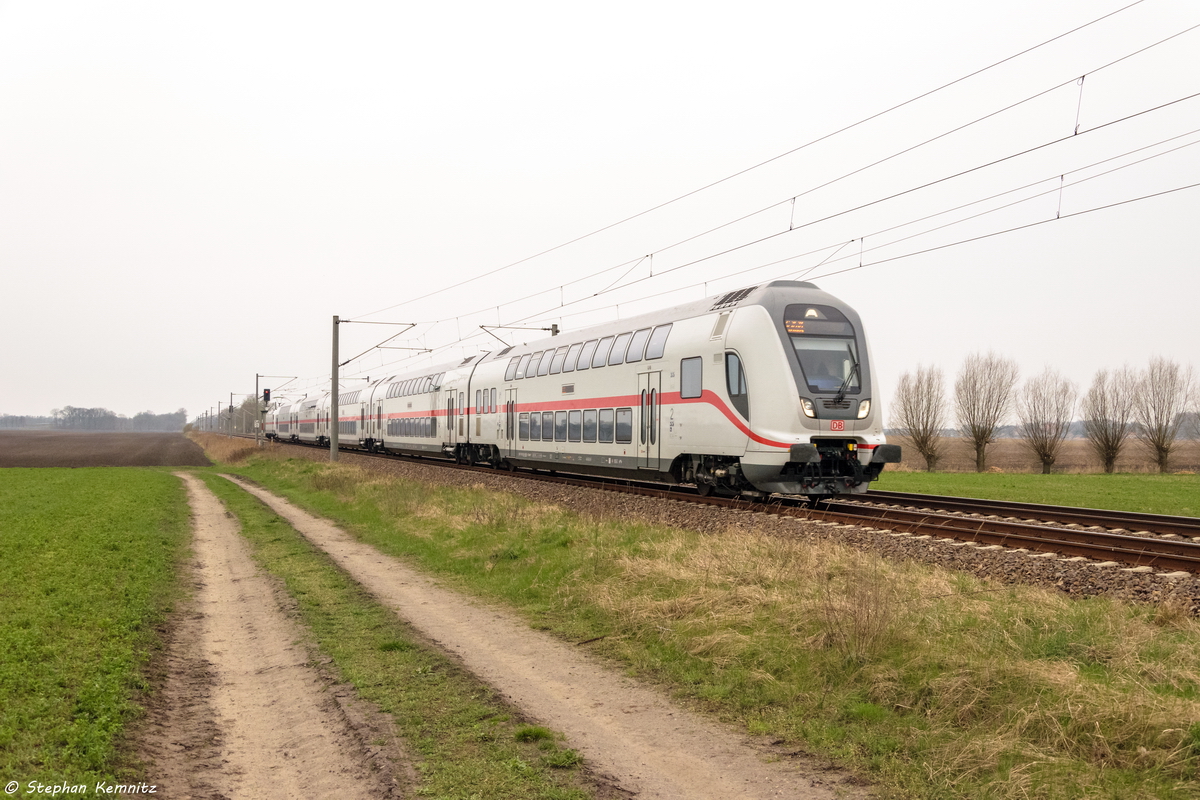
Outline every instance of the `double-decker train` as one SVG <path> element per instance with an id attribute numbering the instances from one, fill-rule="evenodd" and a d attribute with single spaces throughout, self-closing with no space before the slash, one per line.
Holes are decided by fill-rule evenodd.
<path id="1" fill-rule="evenodd" d="M 384 378 L 338 394 L 337 419 L 332 420 L 330 394 L 293 401 L 277 400 L 268 408 L 263 430 L 271 438 L 327 445 L 337 423 L 339 444 L 371 451 L 448 456 L 464 462 L 695 484 L 701 493 L 761 497 L 769 493 L 822 496 L 865 492 L 887 463 L 900 461 L 900 447 L 885 442 L 866 338 L 859 315 L 844 303 L 807 282 L 777 281 L 670 308 Z"/>

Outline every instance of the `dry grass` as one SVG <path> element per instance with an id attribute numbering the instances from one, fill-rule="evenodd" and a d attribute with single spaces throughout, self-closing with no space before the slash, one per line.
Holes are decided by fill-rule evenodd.
<path id="1" fill-rule="evenodd" d="M 188 438 L 199 444 L 214 461 L 231 464 L 241 463 L 251 456 L 260 453 L 265 454 L 276 453 L 278 448 L 267 440 L 263 440 L 263 447 L 257 447 L 253 441 L 243 438 L 233 437 L 212 433 L 205 433 L 192 431 L 186 434 Z"/>

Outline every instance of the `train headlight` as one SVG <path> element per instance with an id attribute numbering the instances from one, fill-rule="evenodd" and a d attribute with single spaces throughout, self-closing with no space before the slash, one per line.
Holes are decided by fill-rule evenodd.
<path id="1" fill-rule="evenodd" d="M 815 408 L 813 402 L 807 398 L 800 398 L 803 412 L 808 418 L 815 418 Z"/>
<path id="2" fill-rule="evenodd" d="M 867 417 L 870 412 L 871 404 L 870 399 L 860 400 L 858 409 L 857 418 L 860 419 Z"/>

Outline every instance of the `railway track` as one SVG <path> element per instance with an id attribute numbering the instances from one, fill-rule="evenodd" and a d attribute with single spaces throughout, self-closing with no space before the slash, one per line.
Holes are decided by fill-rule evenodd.
<path id="1" fill-rule="evenodd" d="M 873 529 L 894 535 L 954 540 L 951 544 L 1087 559 L 1105 565 L 1125 565 L 1143 570 L 1200 574 L 1200 519 L 1147 514 L 887 492 L 871 492 L 865 496 L 830 501 L 814 508 L 802 500 L 774 496 L 764 502 L 714 496 L 700 497 L 692 487 L 523 470 L 513 474 L 522 478 L 734 509 L 742 512 L 770 514 Z M 446 460 L 347 451 L 368 458 L 401 458 L 418 463 L 495 474 L 495 468 L 463 465 Z"/>

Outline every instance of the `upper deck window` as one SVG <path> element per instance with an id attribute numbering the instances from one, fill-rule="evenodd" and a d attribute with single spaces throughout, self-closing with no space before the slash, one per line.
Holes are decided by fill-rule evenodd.
<path id="1" fill-rule="evenodd" d="M 579 354 L 582 347 L 582 343 L 571 345 L 566 355 L 562 368 L 562 372 L 566 373 L 574 371 Z"/>
<path id="2" fill-rule="evenodd" d="M 608 360 L 608 365 L 618 365 L 623 363 L 632 333 L 624 333 L 617 336 L 612 348 L 610 356 Z"/>
<path id="3" fill-rule="evenodd" d="M 651 329 L 647 328 L 636 331 L 631 339 L 625 359 L 626 363 L 632 363 L 641 361 L 643 357 L 645 346 L 650 334 Z"/>
<path id="4" fill-rule="evenodd" d="M 590 368 L 594 352 L 597 346 L 598 340 L 590 340 L 585 343 L 579 356 L 577 369 L 581 371 Z"/>
<path id="5" fill-rule="evenodd" d="M 661 358 L 664 354 L 666 342 L 672 326 L 673 325 L 669 323 L 655 328 L 649 340 L 645 356 L 647 360 Z"/>
<path id="6" fill-rule="evenodd" d="M 524 376 L 530 360 L 533 354 L 527 354 L 522 356 L 515 374 L 515 379 L 522 379 Z"/>

